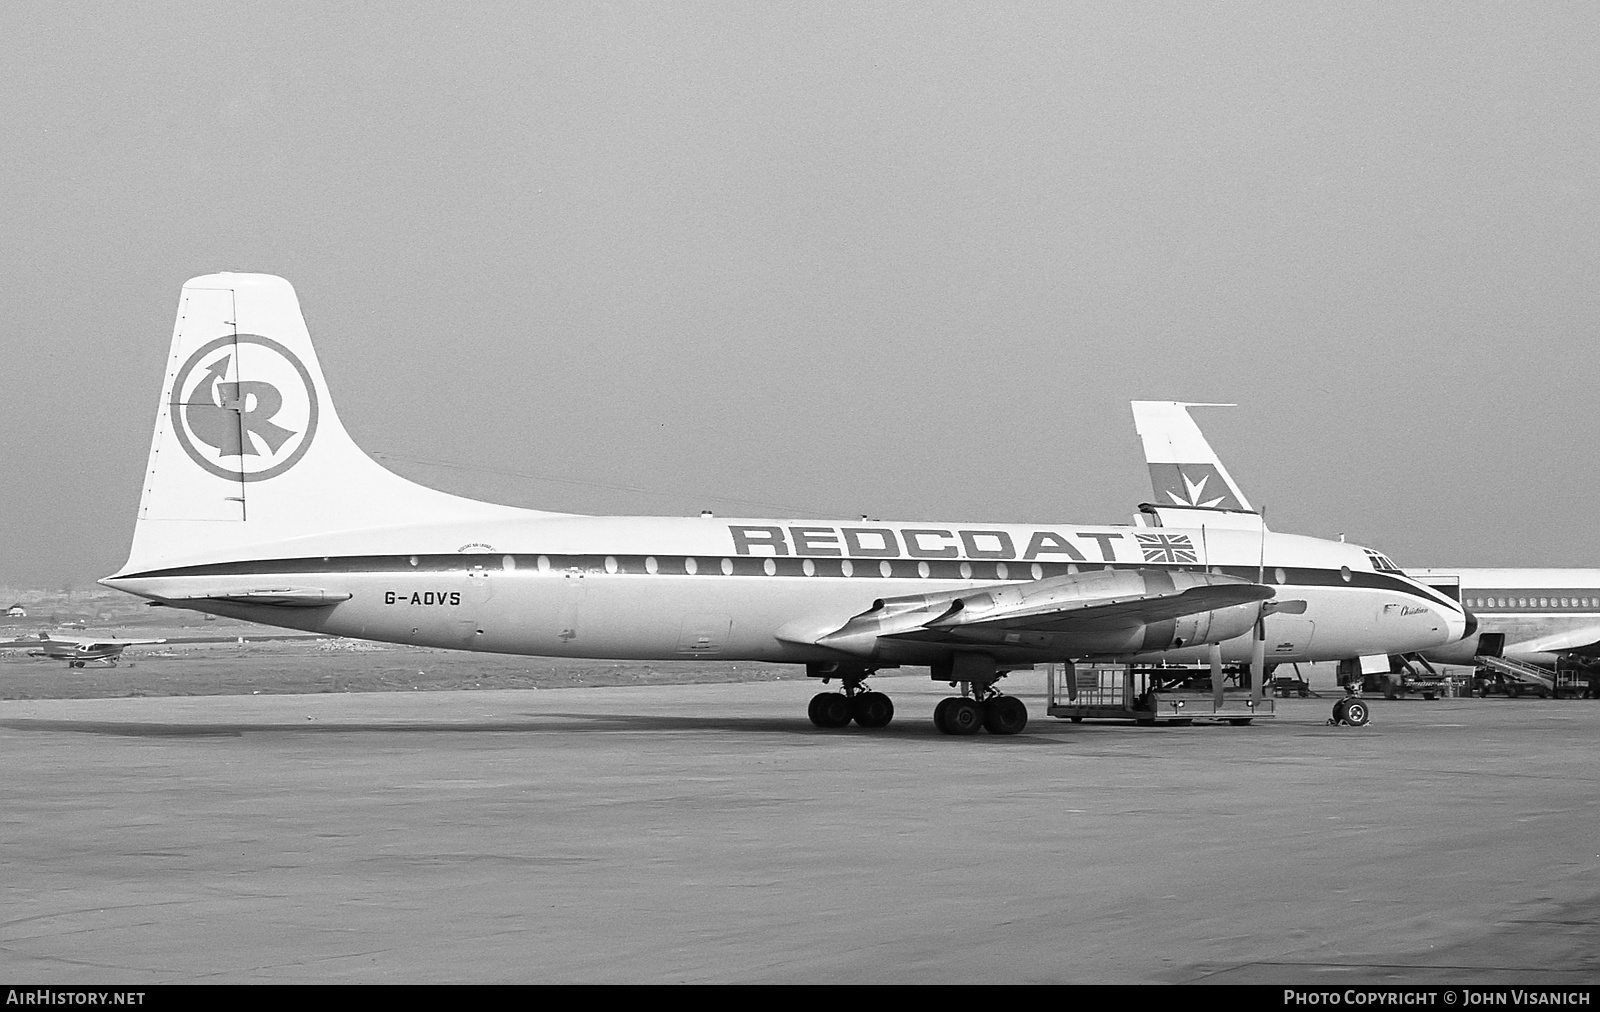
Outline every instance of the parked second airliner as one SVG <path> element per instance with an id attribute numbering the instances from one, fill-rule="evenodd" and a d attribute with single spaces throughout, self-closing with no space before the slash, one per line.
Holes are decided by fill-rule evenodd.
<path id="1" fill-rule="evenodd" d="M 1600 658 L 1600 568 L 1406 568 L 1407 575 L 1460 601 L 1475 618 L 1475 628 L 1460 640 L 1420 652 L 1434 663 L 1474 665 L 1482 658 L 1506 657 L 1524 663 L 1554 667 L 1561 657 Z M 1162 501 L 1187 502 L 1198 500 L 1216 508 L 1251 510 L 1250 504 L 1188 412 L 1189 407 L 1230 406 L 1159 401 L 1132 402 L 1136 428 L 1142 439 L 1155 495 Z M 1376 567 L 1399 570 L 1386 556 L 1372 552 Z"/>

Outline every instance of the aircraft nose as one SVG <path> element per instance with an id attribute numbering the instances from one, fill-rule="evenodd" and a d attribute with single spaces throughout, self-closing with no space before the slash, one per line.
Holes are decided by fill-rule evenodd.
<path id="1" fill-rule="evenodd" d="M 1438 608 L 1444 621 L 1446 637 L 1440 645 L 1458 642 L 1476 630 L 1478 620 L 1463 606 L 1458 605 L 1448 609 L 1442 606 Z"/>

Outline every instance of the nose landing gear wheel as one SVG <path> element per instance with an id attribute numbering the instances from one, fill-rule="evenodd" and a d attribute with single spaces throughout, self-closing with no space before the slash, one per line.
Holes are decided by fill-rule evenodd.
<path id="1" fill-rule="evenodd" d="M 1333 709 L 1333 716 L 1329 719 L 1329 724 L 1337 725 L 1342 724 L 1350 726 L 1365 726 L 1370 720 L 1370 711 L 1364 700 L 1352 697 L 1348 697 L 1335 703 Z"/>

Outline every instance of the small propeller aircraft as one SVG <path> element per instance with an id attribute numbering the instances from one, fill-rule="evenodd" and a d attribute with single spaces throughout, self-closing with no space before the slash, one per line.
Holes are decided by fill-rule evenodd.
<path id="1" fill-rule="evenodd" d="M 124 649 L 128 646 L 163 643 L 166 639 L 102 639 L 66 636 L 42 632 L 34 636 L 0 643 L 0 649 L 26 649 L 29 656 L 65 660 L 69 667 L 82 668 L 91 663 L 107 667 L 115 667 Z"/>

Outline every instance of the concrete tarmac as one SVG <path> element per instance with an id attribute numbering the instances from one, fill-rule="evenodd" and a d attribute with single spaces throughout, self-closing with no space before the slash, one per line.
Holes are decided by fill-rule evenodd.
<path id="1" fill-rule="evenodd" d="M 0 978 L 32 984 L 223 982 L 1198 982 L 1332 984 L 1600 984 L 1600 702 L 1515 700 L 1375 701 L 1367 728 L 1326 726 L 1332 699 L 1279 701 L 1279 718 L 1247 727 L 1143 728 L 1058 722 L 1043 716 L 1042 678 L 1023 674 L 1009 687 L 1029 703 L 1032 720 L 1022 736 L 954 738 L 935 733 L 929 715 L 947 687 L 916 675 L 874 679 L 900 711 L 886 730 L 818 731 L 804 716 L 813 685 L 788 682 L 624 688 L 8 701 L 0 707 Z"/>

